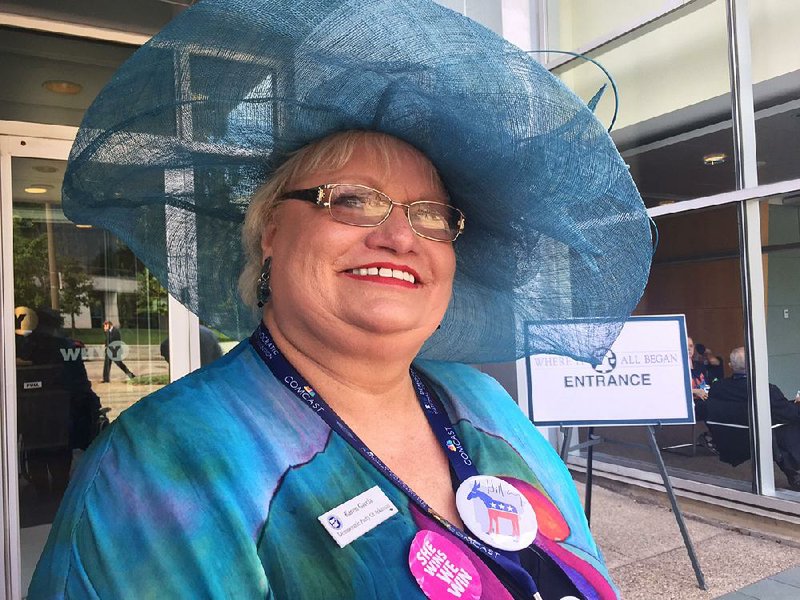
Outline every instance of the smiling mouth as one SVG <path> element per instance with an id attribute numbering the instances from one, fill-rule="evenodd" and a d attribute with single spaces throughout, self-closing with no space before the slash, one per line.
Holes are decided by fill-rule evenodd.
<path id="1" fill-rule="evenodd" d="M 406 271 L 396 269 L 392 269 L 384 267 L 370 267 L 366 268 L 356 268 L 346 271 L 346 273 L 358 276 L 368 276 L 385 278 L 390 279 L 394 279 L 407 282 L 412 284 L 416 283 L 416 279 L 414 275 Z"/>

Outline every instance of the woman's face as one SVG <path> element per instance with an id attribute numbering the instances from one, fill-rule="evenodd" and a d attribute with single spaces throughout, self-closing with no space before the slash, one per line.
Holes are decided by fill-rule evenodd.
<path id="1" fill-rule="evenodd" d="M 265 256 L 272 256 L 271 307 L 275 321 L 281 327 L 301 328 L 312 336 L 360 331 L 379 334 L 404 332 L 420 345 L 434 332 L 448 307 L 455 270 L 455 256 L 452 243 L 427 240 L 414 234 L 402 209 L 396 206 L 386 221 L 376 227 L 358 227 L 334 221 L 327 210 L 306 201 L 286 200 L 276 209 L 273 222 L 265 228 L 262 244 Z M 432 176 L 432 166 L 422 154 L 396 139 L 388 138 L 394 155 L 388 168 L 376 150 L 366 143 L 356 146 L 349 162 L 339 169 L 304 176 L 291 184 L 287 190 L 305 189 L 328 183 L 362 184 L 381 191 L 397 202 L 405 204 L 421 200 L 448 202 L 445 191 Z M 370 268 L 399 270 L 414 275 L 415 283 L 361 273 L 356 270 Z"/>

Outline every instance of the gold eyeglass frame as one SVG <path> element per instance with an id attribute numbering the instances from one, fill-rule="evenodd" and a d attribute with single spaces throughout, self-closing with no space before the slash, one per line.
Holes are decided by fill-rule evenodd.
<path id="1" fill-rule="evenodd" d="M 395 201 L 386 194 L 372 187 L 360 184 L 340 183 L 329 183 L 311 188 L 286 192 L 279 197 L 283 200 L 288 199 L 305 200 L 327 208 L 329 213 L 334 220 L 341 223 L 357 227 L 376 227 L 387 221 L 395 206 L 399 206 L 404 210 L 408 223 L 415 235 L 432 241 L 450 243 L 454 242 L 463 232 L 465 228 L 465 217 L 462 211 L 456 207 L 445 203 L 423 200 L 406 204 Z M 339 220 L 333 215 L 331 203 L 326 198 L 326 192 L 339 186 L 357 187 L 375 192 L 387 200 L 390 204 L 389 208 L 385 215 L 378 223 L 371 224 L 355 224 Z M 420 204 L 434 204 L 446 206 L 459 214 L 457 231 L 452 239 L 438 239 L 419 233 L 411 222 L 409 208 Z"/>

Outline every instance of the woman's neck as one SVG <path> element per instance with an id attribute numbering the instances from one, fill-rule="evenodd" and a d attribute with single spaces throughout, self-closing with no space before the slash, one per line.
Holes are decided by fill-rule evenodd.
<path id="1" fill-rule="evenodd" d="M 287 359 L 322 396 L 329 405 L 347 421 L 348 415 L 363 418 L 370 414 L 384 419 L 413 410 L 417 403 L 416 396 L 409 375 L 409 368 L 415 354 L 401 352 L 376 336 L 359 335 L 356 331 L 349 335 L 329 335 L 308 334 L 300 327 L 288 327 L 275 321 L 271 312 L 267 311 L 264 320 L 276 344 Z M 392 348 L 392 352 L 386 352 L 387 347 Z M 369 410 L 370 406 L 381 410 Z"/>
<path id="2" fill-rule="evenodd" d="M 288 360 L 370 450 L 397 476 L 451 522 L 463 527 L 457 510 L 451 485 L 448 459 L 438 441 L 417 398 L 409 372 L 410 363 L 420 348 L 402 353 L 403 343 L 395 344 L 380 335 L 356 332 L 344 338 L 331 335 L 330 329 L 313 335 L 277 324 L 269 309 L 264 319 L 276 345 Z M 408 448 L 414 448 L 415 452 L 409 453 Z"/>

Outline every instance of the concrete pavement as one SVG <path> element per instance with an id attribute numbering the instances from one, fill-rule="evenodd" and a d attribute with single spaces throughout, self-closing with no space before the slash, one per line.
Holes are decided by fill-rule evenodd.
<path id="1" fill-rule="evenodd" d="M 678 499 L 708 587 L 706 591 L 699 589 L 687 552 L 667 499 L 664 495 L 641 493 L 633 488 L 614 491 L 603 488 L 595 478 L 592 505 L 592 531 L 605 557 L 613 578 L 625 600 L 687 600 L 721 598 L 728 600 L 800 600 L 800 527 L 790 524 L 779 527 L 759 527 L 759 519 L 732 520 L 729 514 L 710 515 L 694 513 L 690 505 Z M 578 482 L 579 493 L 583 496 L 584 486 Z"/>
<path id="2" fill-rule="evenodd" d="M 734 592 L 722 596 L 720 600 L 795 600 L 800 597 L 800 567 L 795 567 L 772 576 Z"/>

